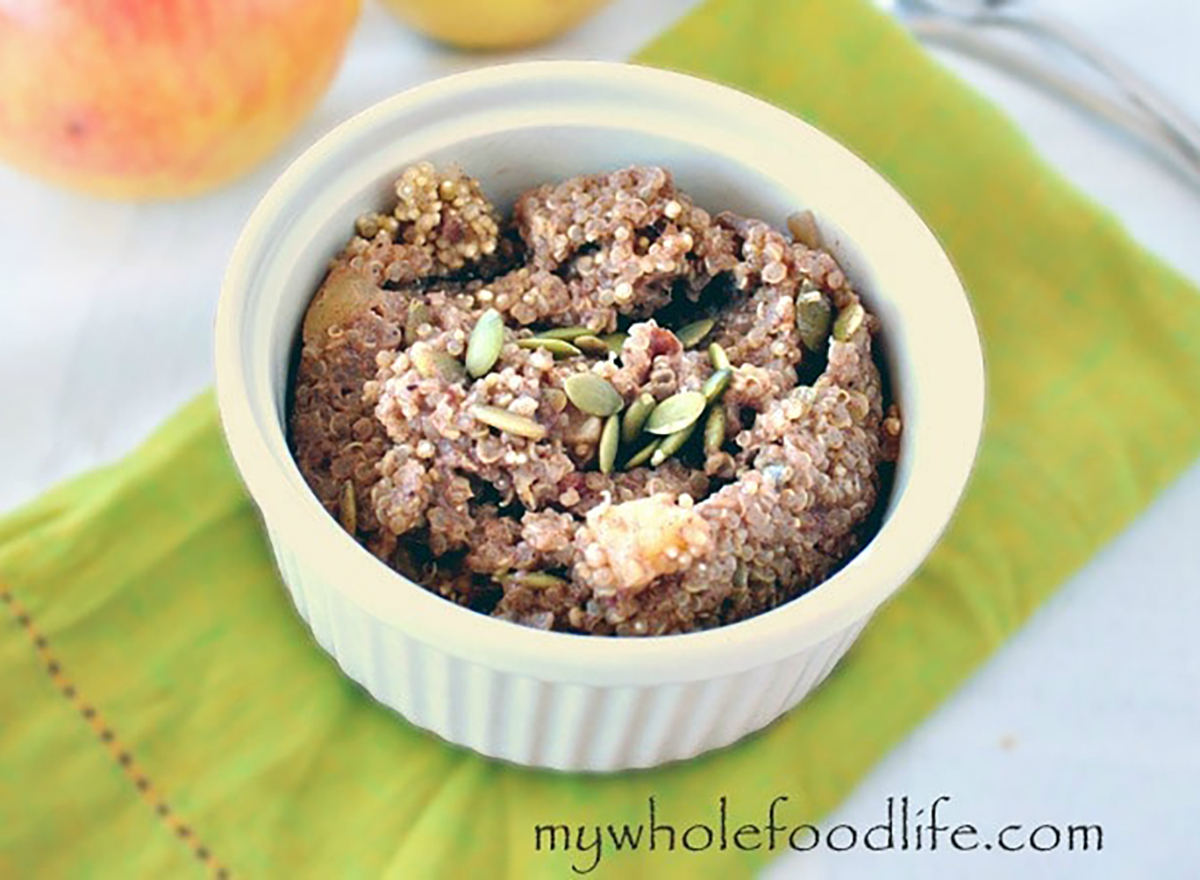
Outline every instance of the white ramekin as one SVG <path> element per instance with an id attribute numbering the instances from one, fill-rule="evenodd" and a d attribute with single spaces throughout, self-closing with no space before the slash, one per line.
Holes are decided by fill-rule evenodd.
<path id="1" fill-rule="evenodd" d="M 267 528 L 283 579 L 318 641 L 353 679 L 413 723 L 486 755 L 534 766 L 597 771 L 650 766 L 724 746 L 776 719 L 821 682 L 878 608 L 912 573 L 942 533 L 966 483 L 981 433 L 984 385 L 980 345 L 968 301 L 946 256 L 919 217 L 880 176 L 838 143 L 791 115 L 737 91 L 678 74 L 613 63 L 535 61 L 448 77 L 391 98 L 339 126 L 300 157 L 271 188 L 247 223 L 228 267 L 216 319 L 216 366 L 220 410 L 229 446 Z M 828 245 L 885 324 L 888 361 L 905 420 L 904 447 L 884 525 L 872 542 L 837 575 L 807 595 L 757 618 L 703 633 L 642 639 L 610 639 L 531 630 L 461 609 L 399 576 L 358 546 L 320 506 L 297 471 L 285 440 L 285 390 L 290 358 L 304 309 L 359 213 L 385 203 L 393 177 L 407 164 L 425 158 L 464 165 L 503 209 L 530 184 L 637 163 L 658 163 L 672 170 L 680 186 L 710 210 L 732 209 L 780 224 L 797 207 L 814 208 Z"/>

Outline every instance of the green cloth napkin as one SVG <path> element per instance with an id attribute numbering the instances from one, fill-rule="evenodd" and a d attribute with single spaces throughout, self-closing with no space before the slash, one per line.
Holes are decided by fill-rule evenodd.
<path id="1" fill-rule="evenodd" d="M 534 824 L 600 825 L 645 822 L 652 794 L 661 824 L 717 823 L 718 797 L 726 795 L 730 826 L 763 822 L 770 800 L 787 794 L 776 815 L 789 826 L 821 818 L 897 742 L 1012 633 L 1048 595 L 1200 452 L 1200 424 L 1189 405 L 1200 398 L 1200 300 L 1190 286 L 1131 242 L 1119 225 L 1048 171 L 1007 120 L 932 62 L 902 31 L 862 0 L 713 0 L 642 52 L 638 60 L 732 83 L 792 110 L 848 144 L 897 184 L 941 237 L 966 280 L 985 339 L 990 378 L 987 434 L 971 488 L 949 532 L 919 573 L 871 625 L 826 686 L 784 720 L 733 748 L 676 766 L 606 777 L 553 774 L 505 766 L 443 744 L 371 701 L 313 643 L 278 582 L 260 525 L 226 455 L 208 395 L 186 408 L 127 460 L 64 485 L 0 524 L 0 677 L 0 877 L 162 876 L 409 877 L 566 877 L 594 862 L 594 852 L 535 852 Z M 607 839 L 595 876 L 745 876 L 772 855 L 766 849 L 668 853 L 661 834 L 657 852 L 615 853 Z"/>

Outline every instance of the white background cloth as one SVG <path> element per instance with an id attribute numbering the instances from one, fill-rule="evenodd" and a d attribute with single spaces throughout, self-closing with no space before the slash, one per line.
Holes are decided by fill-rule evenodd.
<path id="1" fill-rule="evenodd" d="M 886 759 L 822 827 L 845 821 L 863 829 L 883 820 L 888 795 L 908 795 L 916 807 L 944 793 L 953 797 L 942 813 L 953 824 L 969 822 L 989 833 L 1011 823 L 1101 823 L 1105 831 L 1103 853 L 1080 853 L 918 852 L 879 854 L 862 850 L 786 855 L 766 871 L 770 878 L 1061 878 L 1195 878 L 1200 870 L 1200 653 L 1193 627 L 1200 616 L 1200 468 L 1196 466 L 1062 589 L 1022 632 Z M 553 44 L 512 56 L 461 56 L 423 42 L 369 4 L 334 86 L 301 131 L 275 159 L 231 188 L 186 202 L 136 206 L 81 199 L 0 168 L 0 265 L 4 270 L 0 335 L 0 511 L 32 497 L 61 478 L 118 457 L 211 380 L 211 323 L 224 263 L 246 214 L 287 161 L 330 127 L 386 95 L 451 71 L 521 57 L 623 59 L 695 4 L 695 0 L 618 0 L 581 28 Z M 1200 197 L 1120 138 L 1005 77 L 952 55 L 938 55 L 1009 110 L 1056 167 L 1114 211 L 1146 246 L 1200 281 Z M 1188 0 L 1041 0 L 1125 58 L 1200 119 L 1200 5 Z M 730 812 L 754 822 L 767 804 L 734 804 Z"/>

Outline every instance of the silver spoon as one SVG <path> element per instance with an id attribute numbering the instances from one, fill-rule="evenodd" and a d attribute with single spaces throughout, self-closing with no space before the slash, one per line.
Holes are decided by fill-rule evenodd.
<path id="1" fill-rule="evenodd" d="M 880 0 L 880 5 L 903 20 L 918 38 L 958 48 L 1011 72 L 1036 85 L 1048 87 L 1102 119 L 1124 129 L 1156 148 L 1161 156 L 1194 185 L 1200 188 L 1200 130 L 1181 110 L 1116 58 L 1080 34 L 1076 29 L 1014 0 Z M 986 39 L 980 31 L 988 26 L 1007 28 L 1064 48 L 1112 82 L 1126 99 L 1118 102 L 1054 70 L 1052 65 Z"/>
<path id="2" fill-rule="evenodd" d="M 1126 96 L 1129 101 L 1162 123 L 1183 150 L 1193 158 L 1200 159 L 1200 129 L 1171 101 L 1118 58 L 1086 37 L 1077 29 L 1040 10 L 1015 0 L 899 0 L 899 6 L 957 16 L 977 25 L 1002 27 L 1020 31 L 1061 46 L 1113 82 Z"/>

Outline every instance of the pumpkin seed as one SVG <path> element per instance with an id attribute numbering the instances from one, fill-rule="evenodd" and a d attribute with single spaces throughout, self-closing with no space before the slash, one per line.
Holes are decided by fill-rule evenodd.
<path id="1" fill-rule="evenodd" d="M 404 333 L 404 340 L 410 346 L 418 340 L 418 328 L 423 325 L 431 323 L 432 319 L 431 311 L 425 303 L 420 301 L 409 301 Z"/>
<path id="2" fill-rule="evenodd" d="M 833 338 L 838 341 L 844 342 L 850 339 L 862 324 L 865 318 L 865 311 L 861 303 L 856 302 L 840 311 L 832 329 Z"/>
<path id="3" fill-rule="evenodd" d="M 694 424 L 703 412 L 707 404 L 707 400 L 704 394 L 698 391 L 689 391 L 675 394 L 661 401 L 655 408 L 646 421 L 645 430 L 654 435 L 672 435 Z"/>
<path id="4" fill-rule="evenodd" d="M 587 355 L 598 357 L 606 358 L 610 356 L 612 352 L 608 345 L 601 338 L 591 335 L 578 337 L 573 340 L 573 344 L 582 352 Z"/>
<path id="5" fill-rule="evenodd" d="M 546 436 L 547 430 L 545 426 L 530 418 L 498 407 L 485 405 L 473 405 L 469 411 L 474 418 L 485 424 L 510 434 L 535 440 L 541 440 Z"/>
<path id="6" fill-rule="evenodd" d="M 342 527 L 352 536 L 356 534 L 357 528 L 357 514 L 356 493 L 352 482 L 347 481 L 343 484 L 339 510 L 339 517 Z"/>
<path id="7" fill-rule="evenodd" d="M 513 583 L 535 588 L 548 588 L 560 586 L 568 586 L 569 582 L 564 579 L 548 573 L 539 571 L 521 571 L 501 576 L 499 580 L 505 584 Z"/>
<path id="8" fill-rule="evenodd" d="M 814 289 L 806 291 L 802 290 L 796 301 L 796 326 L 804 346 L 814 353 L 825 348 L 829 336 L 831 320 L 831 307 L 824 295 L 818 290 Z"/>
<path id="9" fill-rule="evenodd" d="M 705 423 L 703 438 L 704 451 L 706 456 L 719 452 L 724 443 L 726 432 L 726 413 L 724 407 L 719 405 L 711 408 Z"/>
<path id="10" fill-rule="evenodd" d="M 569 342 L 559 339 L 536 336 L 516 341 L 519 347 L 527 349 L 544 349 L 549 351 L 557 357 L 577 356 L 582 354 L 581 350 Z"/>
<path id="11" fill-rule="evenodd" d="M 462 381 L 466 376 L 466 370 L 462 363 L 447 353 L 433 348 L 426 344 L 421 344 L 409 350 L 410 358 L 417 371 L 425 378 L 439 378 L 446 382 L 450 383 Z"/>
<path id="12" fill-rule="evenodd" d="M 573 374 L 564 381 L 563 388 L 568 398 L 577 408 L 586 413 L 604 418 L 615 414 L 623 408 L 623 399 L 617 390 L 606 380 L 590 372 Z"/>
<path id="13" fill-rule="evenodd" d="M 732 366 L 728 356 L 722 346 L 715 342 L 710 345 L 708 350 L 711 362 L 715 370 L 728 369 Z"/>
<path id="14" fill-rule="evenodd" d="M 695 347 L 711 332 L 715 325 L 715 319 L 707 318 L 686 325 L 675 332 L 676 336 L 685 349 L 689 349 Z"/>
<path id="15" fill-rule="evenodd" d="M 614 413 L 606 420 L 599 443 L 598 452 L 598 465 L 601 473 L 608 474 L 613 470 L 618 451 L 620 439 L 620 417 Z"/>
<path id="16" fill-rule="evenodd" d="M 821 248 L 821 236 L 815 220 L 815 216 L 811 210 L 804 210 L 795 213 L 787 218 L 787 227 L 794 240 L 811 249 Z"/>
<path id="17" fill-rule="evenodd" d="M 621 356 L 624 344 L 628 337 L 628 333 L 616 332 L 600 337 L 615 355 Z"/>
<path id="18" fill-rule="evenodd" d="M 585 326 L 556 327 L 536 334 L 538 338 L 555 339 L 570 341 L 582 336 L 594 335 L 594 332 Z"/>
<path id="19" fill-rule="evenodd" d="M 649 416 L 657 404 L 653 395 L 649 392 L 642 392 L 625 412 L 621 432 L 621 441 L 630 445 L 640 434 Z"/>
<path id="20" fill-rule="evenodd" d="M 503 318 L 497 310 L 490 308 L 484 312 L 475 325 L 469 338 L 465 356 L 466 371 L 473 377 L 478 378 L 489 372 L 499 358 L 504 342 L 503 333 L 504 329 Z"/>
<path id="21" fill-rule="evenodd" d="M 721 396 L 728 387 L 732 379 L 733 371 L 731 368 L 723 368 L 717 370 L 707 379 L 702 388 L 701 392 L 705 397 L 707 401 L 712 402 Z"/>
<path id="22" fill-rule="evenodd" d="M 650 465 L 656 468 L 682 448 L 685 443 L 689 440 L 696 427 L 696 421 L 686 427 L 664 438 L 659 446 L 653 453 L 650 459 Z"/>
<path id="23" fill-rule="evenodd" d="M 649 443 L 636 453 L 626 462 L 624 466 L 626 470 L 641 466 L 647 463 L 652 457 L 662 442 L 662 440 L 656 438 Z"/>

